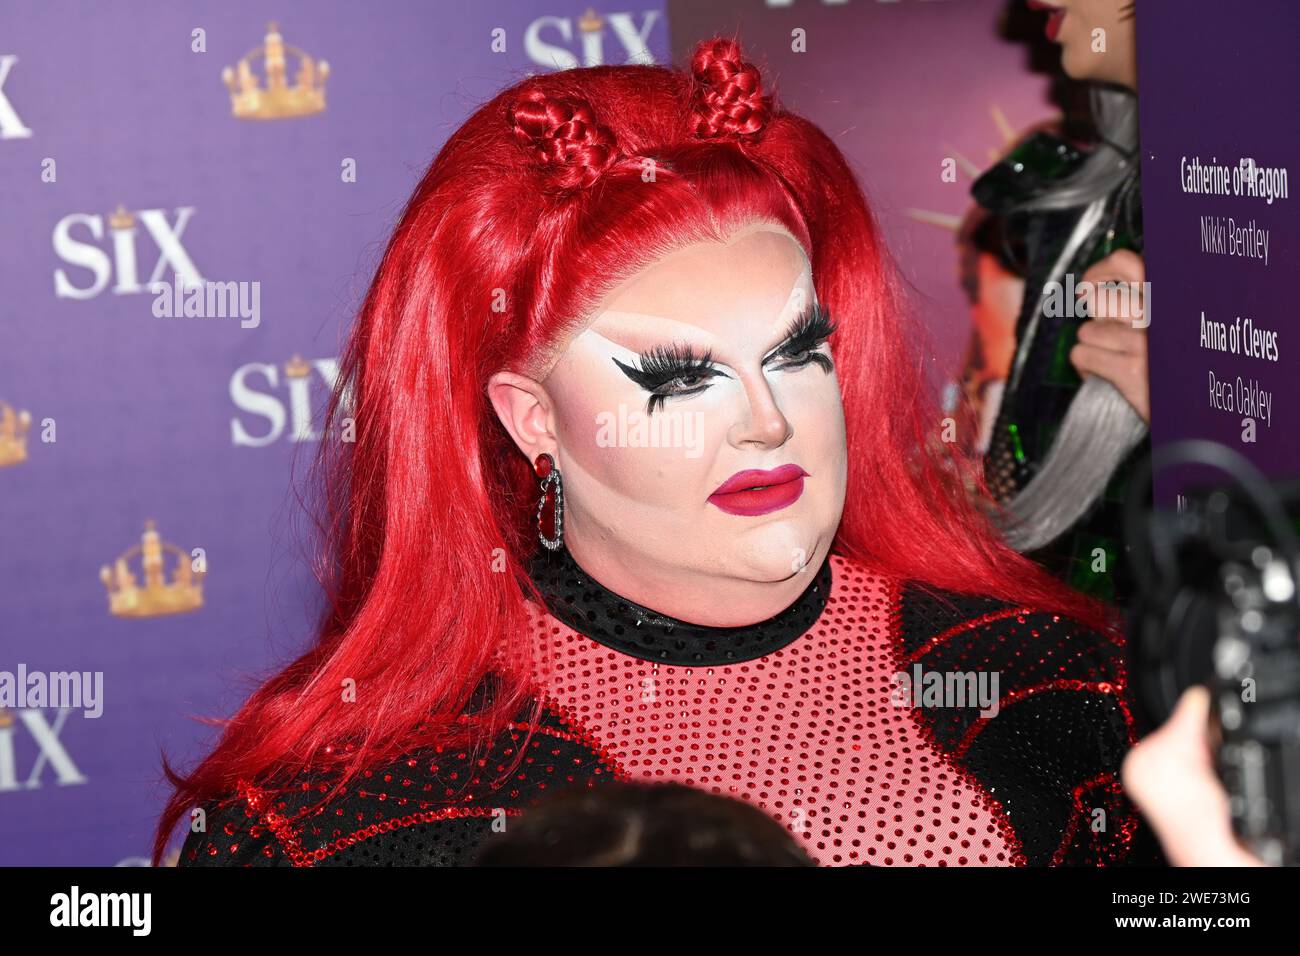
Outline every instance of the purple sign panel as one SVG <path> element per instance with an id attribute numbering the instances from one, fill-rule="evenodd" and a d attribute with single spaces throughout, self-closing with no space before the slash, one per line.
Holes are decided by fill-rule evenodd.
<path id="1" fill-rule="evenodd" d="M 1300 366 L 1294 308 L 1300 216 L 1293 178 L 1300 168 L 1300 129 L 1294 120 L 1300 65 L 1294 52 L 1300 40 L 1300 6 L 1288 0 L 1259 0 L 1246 6 L 1206 0 L 1183 0 L 1179 3 L 1142 4 L 1138 31 L 1143 195 L 1147 274 L 1152 293 L 1150 340 L 1152 431 L 1156 447 L 1181 439 L 1204 438 L 1231 446 L 1273 477 L 1300 476 Z M 1188 473 L 1173 472 L 1157 481 L 1157 501 L 1171 507 Z"/>

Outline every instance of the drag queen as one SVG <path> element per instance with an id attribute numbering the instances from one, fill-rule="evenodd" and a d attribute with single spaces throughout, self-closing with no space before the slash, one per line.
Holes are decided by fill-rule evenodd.
<path id="1" fill-rule="evenodd" d="M 182 865 L 467 865 L 544 794 L 616 780 L 675 781 L 750 803 L 780 822 L 818 863 L 910 866 L 1112 864 L 1128 859 L 1138 821 L 1117 780 L 1131 737 L 1120 642 L 1102 613 L 1004 546 L 967 503 L 955 476 L 924 453 L 937 422 L 887 253 L 844 156 L 817 127 L 777 106 L 732 40 L 701 43 L 687 72 L 647 66 L 593 67 L 530 77 L 472 114 L 440 151 L 400 219 L 351 336 L 329 432 L 354 424 L 355 442 L 330 441 L 328 609 L 312 648 L 256 691 L 226 726 L 213 752 L 187 775 L 166 769 L 176 789 L 157 828 L 156 859 L 183 822 Z"/>

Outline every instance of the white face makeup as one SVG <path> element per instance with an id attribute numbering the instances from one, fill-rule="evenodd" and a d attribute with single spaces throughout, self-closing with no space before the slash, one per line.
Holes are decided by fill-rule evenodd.
<path id="1" fill-rule="evenodd" d="M 828 552 L 843 510 L 846 476 L 845 433 L 841 397 L 826 336 L 834 320 L 819 309 L 807 259 L 797 241 L 782 226 L 762 222 L 737 232 L 726 243 L 704 242 L 681 248 L 632 277 L 607 296 L 593 322 L 572 341 L 542 385 L 550 401 L 556 460 L 565 486 L 565 543 L 577 562 L 613 592 L 664 613 L 706 625 L 749 624 L 777 613 L 798 598 Z"/>

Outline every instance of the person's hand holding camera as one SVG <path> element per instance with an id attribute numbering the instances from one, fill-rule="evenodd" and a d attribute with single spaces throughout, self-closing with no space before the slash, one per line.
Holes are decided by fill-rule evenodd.
<path id="1" fill-rule="evenodd" d="M 1266 865 L 1242 847 L 1232 831 L 1227 793 L 1214 772 L 1212 753 L 1207 733 L 1210 698 L 1207 688 L 1195 686 L 1185 692 L 1168 720 L 1131 750 L 1122 767 L 1124 787 L 1153 828 L 1170 863 L 1176 866 L 1261 866 Z"/>

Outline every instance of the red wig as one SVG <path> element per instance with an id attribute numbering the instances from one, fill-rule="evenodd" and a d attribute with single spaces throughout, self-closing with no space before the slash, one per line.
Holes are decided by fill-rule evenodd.
<path id="1" fill-rule="evenodd" d="M 452 135 L 426 172 L 394 231 L 347 345 L 322 451 L 324 457 L 327 612 L 312 648 L 260 687 L 228 722 L 215 750 L 186 776 L 163 764 L 174 791 L 155 832 L 154 861 L 160 860 L 173 829 L 187 810 L 231 794 L 241 778 L 275 788 L 309 765 L 338 770 L 338 787 L 367 766 L 427 743 L 466 745 L 489 740 L 530 698 L 526 561 L 536 547 L 537 480 L 494 413 L 485 388 L 490 375 L 505 368 L 526 374 L 544 368 L 613 286 L 683 243 L 717 239 L 754 220 L 779 221 L 803 244 L 818 293 L 839 323 L 831 342 L 847 421 L 848 495 L 833 551 L 903 580 L 1058 610 L 1101 624 L 1097 610 L 1002 544 L 954 481 L 953 451 L 937 441 L 941 418 L 929 392 L 897 277 L 855 178 L 839 149 L 815 125 L 778 107 L 732 40 L 716 39 L 699 45 L 688 72 L 653 66 L 602 66 L 529 77 L 490 100 Z M 469 707 L 474 690 L 489 672 L 503 678 L 488 707 Z M 356 686 L 356 703 L 339 705 L 343 686 Z M 356 440 L 337 440 L 350 424 Z"/>

